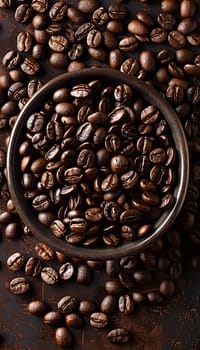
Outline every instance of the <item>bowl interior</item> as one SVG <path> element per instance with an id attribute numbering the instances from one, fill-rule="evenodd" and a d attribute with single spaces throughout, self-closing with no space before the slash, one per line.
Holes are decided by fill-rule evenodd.
<path id="1" fill-rule="evenodd" d="M 76 72 L 63 74 L 51 80 L 38 92 L 30 100 L 21 112 L 13 129 L 9 144 L 7 156 L 7 162 L 8 182 L 11 195 L 18 213 L 25 225 L 27 225 L 35 236 L 41 241 L 46 243 L 56 250 L 62 252 L 66 255 L 88 259 L 103 259 L 118 258 L 123 256 L 132 255 L 146 248 L 153 240 L 161 235 L 171 226 L 178 214 L 183 204 L 187 190 L 189 175 L 189 159 L 187 142 L 180 122 L 175 112 L 166 100 L 156 91 L 146 84 L 131 76 L 110 69 L 98 68 L 90 68 Z M 95 79 L 97 79 L 110 84 L 116 84 L 125 83 L 129 85 L 134 89 L 148 102 L 157 106 L 167 121 L 170 126 L 175 145 L 179 155 L 177 185 L 175 191 L 175 203 L 169 210 L 165 210 L 156 222 L 154 226 L 154 231 L 151 235 L 132 241 L 123 243 L 119 246 L 115 247 L 101 248 L 89 248 L 71 245 L 53 235 L 48 227 L 46 227 L 39 222 L 36 215 L 33 210 L 31 204 L 24 196 L 24 191 L 21 185 L 20 168 L 20 158 L 18 151 L 25 129 L 27 120 L 30 114 L 38 110 L 44 101 L 50 97 L 53 91 L 61 87 L 71 87 L 76 84 L 88 82 Z"/>

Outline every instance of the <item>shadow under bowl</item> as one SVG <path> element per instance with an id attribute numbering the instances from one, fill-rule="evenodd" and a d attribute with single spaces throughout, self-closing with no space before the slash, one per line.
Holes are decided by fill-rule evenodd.
<path id="1" fill-rule="evenodd" d="M 148 85 L 134 77 L 128 75 L 114 70 L 103 68 L 89 68 L 74 72 L 60 75 L 50 81 L 31 98 L 19 115 L 11 134 L 7 156 L 7 171 L 9 190 L 18 214 L 24 223 L 39 240 L 51 246 L 54 250 L 59 251 L 69 256 L 93 260 L 103 260 L 117 258 L 124 256 L 133 255 L 146 248 L 157 238 L 169 229 L 179 213 L 184 202 L 187 190 L 189 178 L 189 156 L 187 143 L 182 126 L 176 114 L 173 109 L 169 104 L 158 92 Z M 26 121 L 31 114 L 39 109 L 43 102 L 47 100 L 56 89 L 63 87 L 71 87 L 76 84 L 88 82 L 97 79 L 110 84 L 128 84 L 132 89 L 136 90 L 139 95 L 150 104 L 156 105 L 163 115 L 170 127 L 175 146 L 178 153 L 178 170 L 177 183 L 174 194 L 175 198 L 174 204 L 167 210 L 164 211 L 154 225 L 154 230 L 151 234 L 135 240 L 125 242 L 116 247 L 103 247 L 97 248 L 71 245 L 61 239 L 56 237 L 51 233 L 50 229 L 39 222 L 36 213 L 33 209 L 30 202 L 24 197 L 24 190 L 21 185 L 20 157 L 18 151 L 24 135 L 26 126 Z"/>

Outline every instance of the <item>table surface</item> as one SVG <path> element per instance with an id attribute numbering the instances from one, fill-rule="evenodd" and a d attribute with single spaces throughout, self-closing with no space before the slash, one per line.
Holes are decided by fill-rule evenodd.
<path id="1" fill-rule="evenodd" d="M 21 235 L 19 239 L 9 240 L 4 237 L 2 227 L 1 231 L 0 256 L 1 263 L 0 268 L 0 333 L 1 341 L 0 350 L 54 350 L 58 349 L 54 341 L 54 330 L 42 323 L 41 319 L 26 312 L 27 303 L 32 300 L 40 298 L 45 300 L 51 305 L 52 309 L 56 309 L 56 303 L 63 295 L 73 295 L 80 299 L 92 299 L 99 302 L 104 294 L 103 287 L 104 281 L 110 278 L 102 271 L 93 271 L 93 282 L 87 286 L 78 286 L 74 280 L 52 286 L 45 285 L 39 277 L 30 278 L 32 288 L 29 294 L 21 296 L 11 295 L 8 289 L 9 281 L 17 275 L 22 273 L 13 273 L 6 268 L 6 259 L 14 252 L 19 251 L 27 257 L 35 255 L 34 246 L 37 242 L 35 238 L 31 236 Z M 184 272 L 181 280 L 177 284 L 176 295 L 160 306 L 145 306 L 138 308 L 131 316 L 122 316 L 116 313 L 112 318 L 112 325 L 117 327 L 122 325 L 129 329 L 133 336 L 131 342 L 121 348 L 125 350 L 200 350 L 200 296 L 199 292 L 200 286 L 199 273 L 192 271 L 190 252 L 184 248 Z M 84 330 L 72 330 L 75 340 L 72 349 L 77 350 L 99 350 L 108 349 L 112 350 L 119 349 L 119 346 L 111 345 L 106 338 L 107 330 L 97 330 L 91 327 L 86 318 Z M 0 55 L 2 56 L 7 50 L 15 48 L 16 34 L 25 26 L 15 23 L 12 10 L 0 9 Z M 157 9 L 157 1 L 152 9 L 146 5 L 141 5 L 136 1 L 132 1 L 129 5 L 135 11 L 143 8 L 151 13 Z M 43 82 L 63 71 L 50 68 L 42 75 Z M 158 289 L 160 276 L 156 273 L 151 290 Z M 6 133 L 0 133 L 0 146 L 5 148 Z M 57 266 L 57 262 L 49 262 L 53 266 Z M 103 3 L 112 3 L 108 1 Z"/>

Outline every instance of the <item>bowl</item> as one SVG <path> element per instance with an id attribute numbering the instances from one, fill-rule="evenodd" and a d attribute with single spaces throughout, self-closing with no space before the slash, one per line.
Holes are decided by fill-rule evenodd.
<path id="1" fill-rule="evenodd" d="M 20 113 L 11 134 L 7 156 L 7 174 L 10 193 L 17 211 L 24 224 L 28 226 L 37 239 L 49 245 L 55 250 L 63 253 L 68 256 L 94 260 L 101 260 L 117 258 L 124 256 L 133 255 L 148 247 L 153 241 L 169 229 L 179 213 L 184 202 L 187 190 L 189 177 L 189 156 L 186 138 L 180 122 L 176 114 L 173 109 L 165 99 L 155 90 L 150 86 L 134 77 L 117 71 L 105 68 L 90 68 L 70 73 L 63 74 L 51 80 L 32 97 Z M 116 247 L 89 247 L 71 245 L 53 235 L 49 228 L 39 222 L 30 202 L 24 196 L 24 189 L 22 188 L 20 176 L 20 158 L 18 152 L 19 146 L 26 127 L 26 122 L 31 113 L 35 112 L 44 101 L 57 89 L 64 86 L 72 87 L 76 84 L 88 82 L 98 79 L 111 85 L 125 83 L 135 90 L 150 104 L 156 105 L 161 112 L 171 128 L 171 132 L 178 155 L 179 160 L 177 172 L 178 176 L 174 194 L 175 198 L 174 204 L 159 217 L 154 224 L 152 233 L 132 241 L 127 241 Z"/>

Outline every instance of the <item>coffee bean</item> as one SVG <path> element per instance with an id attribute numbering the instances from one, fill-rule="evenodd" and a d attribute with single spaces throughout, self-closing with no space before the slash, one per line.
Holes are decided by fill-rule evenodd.
<path id="1" fill-rule="evenodd" d="M 132 313 L 134 309 L 134 305 L 133 300 L 130 296 L 125 294 L 125 295 L 120 296 L 119 299 L 118 306 L 119 304 L 119 311 L 123 314 L 128 315 Z"/>
<path id="2" fill-rule="evenodd" d="M 151 51 L 142 51 L 140 54 L 140 62 L 141 66 L 144 70 L 145 71 L 150 73 L 154 71 L 156 66 L 156 62 L 155 60 L 154 53 Z"/>
<path id="3" fill-rule="evenodd" d="M 10 283 L 10 290 L 12 294 L 23 294 L 29 291 L 30 287 L 30 283 L 23 277 L 17 277 L 13 279 L 12 279 Z"/>
<path id="4" fill-rule="evenodd" d="M 43 316 L 46 312 L 48 308 L 48 307 L 45 301 L 41 300 L 34 300 L 30 302 L 27 307 L 27 311 L 32 314 L 35 315 L 39 316 Z"/>
<path id="5" fill-rule="evenodd" d="M 7 260 L 7 265 L 9 269 L 9 270 L 16 271 L 20 270 L 23 266 L 25 263 L 26 258 L 20 253 L 17 252 L 17 253 L 12 254 Z"/>
<path id="6" fill-rule="evenodd" d="M 167 30 L 173 30 L 175 28 L 176 24 L 176 18 L 174 14 L 172 13 L 164 13 L 166 12 L 162 13 L 162 12 L 158 15 L 157 20 L 158 22 L 161 27 Z"/>
<path id="7" fill-rule="evenodd" d="M 95 312 L 96 307 L 95 303 L 91 302 L 93 301 L 85 300 L 81 300 L 79 306 L 79 313 L 84 316 L 89 316 L 93 313 Z"/>
<path id="8" fill-rule="evenodd" d="M 40 69 L 40 65 L 39 64 L 36 60 L 31 57 L 25 57 L 22 63 L 21 64 L 21 68 L 24 73 L 30 76 L 32 76 L 38 73 Z"/>
<path id="9" fill-rule="evenodd" d="M 28 23 L 32 19 L 33 13 L 32 7 L 28 4 L 22 4 L 18 6 L 15 11 L 15 20 L 20 23 Z"/>
<path id="10" fill-rule="evenodd" d="M 72 314 L 67 314 L 65 317 L 65 321 L 67 326 L 72 328 L 79 329 L 83 327 L 83 320 L 80 315 L 79 315 L 75 313 L 70 313 Z"/>
<path id="11" fill-rule="evenodd" d="M 92 276 L 91 269 L 86 265 L 79 265 L 77 271 L 77 283 L 82 284 L 89 284 L 91 282 Z"/>
<path id="12" fill-rule="evenodd" d="M 56 326 L 62 324 L 63 320 L 61 314 L 57 311 L 50 311 L 46 313 L 43 318 L 43 323 L 50 326 Z"/>
<path id="13" fill-rule="evenodd" d="M 54 252 L 50 247 L 43 243 L 39 243 L 35 245 L 35 251 L 40 258 L 44 260 L 49 260 L 53 259 L 54 255 Z"/>
<path id="14" fill-rule="evenodd" d="M 68 46 L 68 42 L 67 38 L 61 35 L 52 35 L 50 38 L 48 43 L 50 48 L 54 51 L 57 52 L 62 52 L 66 50 Z"/>
<path id="15" fill-rule="evenodd" d="M 74 311 L 78 304 L 78 300 L 74 297 L 70 296 L 65 296 L 60 299 L 57 304 L 58 311 L 63 314 L 69 314 Z"/>
<path id="16" fill-rule="evenodd" d="M 55 336 L 56 343 L 59 347 L 64 348 L 71 347 L 72 343 L 72 336 L 69 330 L 65 327 L 60 327 L 56 329 Z"/>
<path id="17" fill-rule="evenodd" d="M 0 8 L 6 8 L 11 7 L 12 3 L 12 1 L 10 0 L 1 0 L 0 4 Z"/>
<path id="18" fill-rule="evenodd" d="M 6 52 L 2 58 L 2 62 L 3 66 L 4 66 L 9 69 L 14 69 L 18 67 L 20 67 L 19 66 L 21 59 L 20 53 L 16 52 L 18 51 L 11 50 L 7 52 Z"/>
<path id="19" fill-rule="evenodd" d="M 122 344 L 128 342 L 130 338 L 130 335 L 128 330 L 124 328 L 118 328 L 111 330 L 107 335 L 107 337 L 111 343 L 118 344 Z"/>
<path id="20" fill-rule="evenodd" d="M 42 264 L 40 259 L 35 257 L 30 257 L 27 261 L 25 268 L 26 275 L 27 274 L 31 276 L 34 276 L 39 275 L 42 269 Z"/>
<path id="21" fill-rule="evenodd" d="M 67 5 L 64 3 L 60 1 L 56 1 L 51 7 L 49 11 L 49 15 L 50 19 L 54 22 L 61 21 L 64 17 L 67 9 Z"/>
<path id="22" fill-rule="evenodd" d="M 20 52 L 26 52 L 30 51 L 30 50 L 32 46 L 32 37 L 30 33 L 25 31 L 23 32 L 19 32 L 17 36 L 17 50 Z"/>
<path id="23" fill-rule="evenodd" d="M 106 281 L 105 284 L 105 288 L 106 292 L 112 295 L 115 295 L 123 293 L 123 288 L 119 281 L 115 280 L 110 280 L 112 281 Z"/>
<path id="24" fill-rule="evenodd" d="M 196 31 L 197 27 L 197 23 L 195 19 L 192 17 L 186 17 L 188 18 L 183 18 L 179 23 L 177 27 L 177 30 L 181 32 L 181 33 L 185 35 L 186 33 L 186 35 L 191 34 L 191 33 Z"/>
<path id="25" fill-rule="evenodd" d="M 90 315 L 90 322 L 91 326 L 95 327 L 96 328 L 100 328 L 98 329 L 105 328 L 107 326 L 108 322 L 108 318 L 106 314 L 101 312 L 95 312 Z"/>
<path id="26" fill-rule="evenodd" d="M 15 222 L 11 222 L 7 224 L 5 228 L 4 233 L 5 237 L 9 239 L 12 239 L 17 237 L 21 230 L 19 224 Z"/>
<path id="27" fill-rule="evenodd" d="M 128 31 L 133 34 L 145 36 L 146 34 L 147 36 L 149 31 L 147 26 L 141 21 L 137 19 L 135 19 L 131 20 L 128 24 Z"/>
<path id="28" fill-rule="evenodd" d="M 53 52 L 50 56 L 49 59 L 49 63 L 53 66 L 57 68 L 64 68 L 66 69 L 68 65 L 69 61 L 69 60 L 66 54 L 64 53 L 57 52 Z"/>
<path id="29" fill-rule="evenodd" d="M 175 286 L 174 281 L 170 280 L 163 280 L 160 285 L 160 292 L 162 295 L 170 297 L 170 296 L 174 295 L 175 291 Z"/>
<path id="30" fill-rule="evenodd" d="M 144 303 L 146 299 L 145 300 L 145 295 L 139 292 L 133 292 L 132 297 L 133 297 L 133 301 L 138 304 Z"/>
<path id="31" fill-rule="evenodd" d="M 152 275 L 150 271 L 136 271 L 133 273 L 133 277 L 136 282 L 140 284 L 141 282 L 141 284 L 146 283 L 152 280 Z"/>
<path id="32" fill-rule="evenodd" d="M 157 305 L 161 304 L 163 303 L 163 299 L 162 295 L 158 292 L 154 291 L 150 292 L 147 293 L 147 298 L 150 304 Z"/>
<path id="33" fill-rule="evenodd" d="M 58 274 L 53 268 L 49 267 L 46 267 L 42 269 L 41 273 L 41 277 L 43 281 L 47 284 L 54 284 L 58 282 Z"/>

